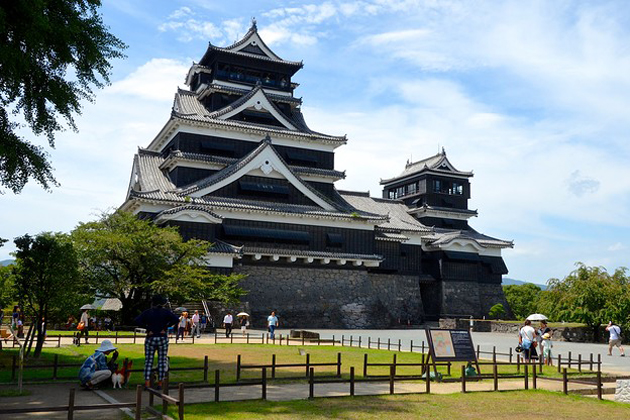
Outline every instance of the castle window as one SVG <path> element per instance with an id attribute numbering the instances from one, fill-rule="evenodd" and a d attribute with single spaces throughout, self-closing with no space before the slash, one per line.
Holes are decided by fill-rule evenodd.
<path id="1" fill-rule="evenodd" d="M 239 181 L 239 189 L 242 193 L 249 194 L 258 195 L 262 194 L 264 195 L 283 196 L 285 197 L 289 195 L 289 187 L 284 185 L 266 184 L 254 182 L 243 181 Z"/>
<path id="2" fill-rule="evenodd" d="M 433 180 L 433 187 L 434 185 L 433 191 L 436 193 L 446 194 L 453 195 L 463 195 L 463 184 L 459 182 L 454 182 L 456 181 L 451 182 L 443 180 Z"/>
<path id="3" fill-rule="evenodd" d="M 326 238 L 326 246 L 328 247 L 332 247 L 341 248 L 343 245 L 344 240 L 343 239 L 343 235 L 341 234 L 331 233 L 327 233 Z"/>
<path id="4" fill-rule="evenodd" d="M 223 227 L 225 235 L 229 238 L 254 241 L 279 243 L 303 244 L 308 245 L 310 241 L 310 236 L 309 232 L 284 230 L 280 229 L 255 228 L 249 227 L 224 225 Z"/>

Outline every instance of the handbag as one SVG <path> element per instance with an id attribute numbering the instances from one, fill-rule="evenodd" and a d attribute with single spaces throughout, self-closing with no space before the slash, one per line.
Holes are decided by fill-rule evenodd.
<path id="1" fill-rule="evenodd" d="M 85 323 L 83 322 L 79 322 L 77 326 L 77 330 L 81 331 L 85 329 Z"/>

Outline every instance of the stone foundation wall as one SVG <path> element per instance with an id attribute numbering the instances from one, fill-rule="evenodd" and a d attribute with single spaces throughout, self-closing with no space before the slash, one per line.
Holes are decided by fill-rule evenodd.
<path id="1" fill-rule="evenodd" d="M 490 284 L 480 283 L 479 288 L 481 316 L 488 316 L 490 309 L 496 304 L 502 304 L 506 312 L 505 318 L 509 319 L 513 315 L 504 294 L 503 289 L 501 284 Z"/>
<path id="2" fill-rule="evenodd" d="M 240 284 L 249 293 L 241 299 L 250 303 L 253 327 L 261 327 L 266 325 L 266 318 L 273 309 L 277 312 L 281 328 L 385 328 L 397 326 L 399 322 L 417 324 L 421 322 L 424 315 L 417 276 L 371 274 L 363 270 L 322 269 L 314 268 L 263 266 L 241 266 L 235 268 L 235 272 L 248 275 Z"/>
<path id="3" fill-rule="evenodd" d="M 477 317 L 481 317 L 481 306 L 479 284 L 475 282 L 444 281 L 442 285 L 442 308 L 441 313 L 447 315 L 463 316 L 470 315 Z"/>

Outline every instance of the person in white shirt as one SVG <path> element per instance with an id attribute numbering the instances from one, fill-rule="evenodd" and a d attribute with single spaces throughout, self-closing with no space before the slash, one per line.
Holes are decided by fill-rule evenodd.
<path id="1" fill-rule="evenodd" d="M 226 337 L 230 336 L 232 330 L 233 316 L 232 316 L 230 311 L 228 311 L 226 315 L 224 317 L 223 322 L 225 330 Z"/>
<path id="2" fill-rule="evenodd" d="M 195 336 L 200 339 L 200 318 L 198 310 L 194 310 L 196 311 L 192 317 L 192 321 L 191 336 Z"/>
<path id="3" fill-rule="evenodd" d="M 526 320 L 523 327 L 519 330 L 519 342 L 523 350 L 523 355 L 525 362 L 529 362 L 533 354 L 536 333 L 535 329 L 531 325 L 531 320 Z"/>
<path id="4" fill-rule="evenodd" d="M 275 335 L 275 330 L 278 326 L 279 323 L 275 311 L 272 311 L 270 315 L 267 319 L 268 323 L 268 329 L 270 334 L 269 337 L 270 339 L 274 339 Z"/>
<path id="5" fill-rule="evenodd" d="M 608 355 L 612 357 L 612 350 L 615 346 L 619 348 L 621 357 L 625 357 L 625 353 L 624 349 L 621 345 L 621 328 L 610 321 L 606 329 L 610 334 L 609 341 L 609 346 Z"/>

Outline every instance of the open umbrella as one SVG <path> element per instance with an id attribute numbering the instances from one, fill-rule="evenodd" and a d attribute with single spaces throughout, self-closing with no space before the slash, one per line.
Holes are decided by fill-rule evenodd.
<path id="1" fill-rule="evenodd" d="M 79 309 L 84 310 L 94 310 L 97 308 L 94 305 L 90 304 L 85 304 Z"/>
<path id="2" fill-rule="evenodd" d="M 176 312 L 188 312 L 187 308 L 183 307 L 179 307 L 174 310 Z"/>
<path id="3" fill-rule="evenodd" d="M 534 321 L 540 321 L 549 319 L 545 316 L 545 315 L 537 313 L 535 314 L 533 314 L 527 317 L 527 320 Z"/>
<path id="4" fill-rule="evenodd" d="M 236 315 L 239 316 L 244 316 L 249 317 L 249 314 L 245 312 L 240 312 Z"/>

